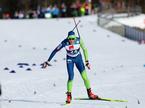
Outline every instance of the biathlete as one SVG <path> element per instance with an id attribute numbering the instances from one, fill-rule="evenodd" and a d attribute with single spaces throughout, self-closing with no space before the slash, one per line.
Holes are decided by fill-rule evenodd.
<path id="1" fill-rule="evenodd" d="M 66 62 L 68 75 L 67 88 L 67 96 L 66 103 L 70 103 L 72 99 L 72 95 L 71 94 L 72 90 L 72 86 L 74 77 L 74 64 L 75 64 L 77 68 L 80 73 L 83 80 L 86 88 L 87 90 L 88 97 L 91 99 L 99 99 L 99 97 L 97 95 L 93 94 L 91 88 L 89 79 L 88 79 L 84 64 L 80 50 L 80 48 L 82 48 L 85 60 L 86 67 L 89 69 L 90 69 L 90 65 L 88 59 L 88 52 L 83 42 L 82 38 L 76 36 L 74 32 L 73 31 L 69 31 L 71 32 L 68 32 L 68 34 L 67 38 L 62 41 L 53 51 L 50 55 L 47 61 L 43 63 L 43 68 L 45 68 L 51 63 L 49 63 L 54 56 L 58 51 L 64 47 L 65 47 L 67 53 L 66 58 Z"/>

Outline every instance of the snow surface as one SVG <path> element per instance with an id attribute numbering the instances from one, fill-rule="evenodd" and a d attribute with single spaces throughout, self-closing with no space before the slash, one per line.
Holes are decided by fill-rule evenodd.
<path id="1" fill-rule="evenodd" d="M 122 24 L 127 25 L 132 27 L 136 27 L 141 29 L 145 29 L 145 15 L 143 14 L 137 16 L 126 18 L 118 18 L 120 19 L 117 18 L 115 19 L 116 21 L 121 23 Z"/>
<path id="2" fill-rule="evenodd" d="M 138 108 L 145 108 L 145 66 L 144 68 L 145 60 L 145 45 L 140 45 L 133 41 L 124 38 L 118 35 L 103 29 L 97 26 L 96 20 L 96 16 L 88 16 L 86 17 L 77 18 L 76 21 L 81 20 L 79 27 L 80 33 L 88 49 L 89 53 L 89 59 L 92 67 L 91 70 L 87 70 L 88 76 L 90 80 L 93 91 L 95 93 L 101 97 L 107 98 L 120 99 L 128 100 L 128 102 L 120 102 L 90 101 L 86 101 L 72 100 L 72 104 L 68 106 L 60 106 L 65 102 L 66 96 L 66 85 L 68 76 L 67 75 L 65 59 L 65 50 L 63 49 L 59 52 L 56 55 L 51 62 L 52 66 L 45 69 L 41 69 L 40 64 L 46 60 L 53 49 L 67 36 L 67 32 L 74 27 L 73 19 L 72 18 L 39 20 L 35 19 L 31 20 L 0 20 L 0 80 L 2 87 L 2 93 L 1 100 L 7 99 L 12 101 L 0 101 L 0 108 L 61 108 L 65 107 L 74 108 Z M 87 95 L 83 82 L 79 73 L 75 67 L 75 76 L 73 86 L 73 93 L 72 91 L 73 98 L 82 97 L 87 97 Z M 19 68 L 18 63 L 29 63 L 30 66 L 24 66 L 23 68 Z M 33 71 L 26 71 L 27 68 L 31 68 Z M 15 70 L 17 73 L 10 73 L 11 70 Z M 5 66 L 9 68 L 9 70 L 4 70 Z M 31 66 L 36 63 L 36 66 Z"/>

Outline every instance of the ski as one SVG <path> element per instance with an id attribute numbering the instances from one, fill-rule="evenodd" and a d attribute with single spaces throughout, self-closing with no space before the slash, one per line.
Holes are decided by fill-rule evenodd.
<path id="1" fill-rule="evenodd" d="M 84 98 L 76 98 L 73 100 L 93 100 L 104 101 L 117 102 L 128 102 L 128 100 L 117 99 L 107 98 L 94 99 Z"/>
<path id="2" fill-rule="evenodd" d="M 72 103 L 65 103 L 61 104 L 61 106 L 67 106 L 71 104 Z"/>
<path id="3" fill-rule="evenodd" d="M 9 103 L 18 102 L 31 103 L 35 103 L 48 104 L 61 104 L 63 102 L 57 102 L 53 101 L 55 102 L 51 101 L 49 101 L 45 100 L 47 101 L 43 100 L 36 100 L 22 99 L 5 99 L 7 98 L 3 99 L 4 98 L 0 99 L 0 102 L 8 102 Z"/>

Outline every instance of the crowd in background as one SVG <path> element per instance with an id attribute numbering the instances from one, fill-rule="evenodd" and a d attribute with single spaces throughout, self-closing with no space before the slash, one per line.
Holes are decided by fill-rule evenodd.
<path id="1" fill-rule="evenodd" d="M 140 10 L 142 9 L 138 6 L 141 4 L 139 4 L 140 2 L 135 1 L 137 2 L 132 3 L 132 5 L 127 2 L 127 0 L 97 0 L 97 2 L 95 1 L 96 0 L 92 0 L 92 2 L 89 2 L 90 0 L 83 0 L 86 2 L 80 2 L 80 0 L 76 0 L 75 2 L 71 2 L 70 4 L 66 4 L 66 2 L 58 3 L 53 3 L 55 4 L 48 3 L 47 5 L 43 6 L 38 4 L 37 7 L 33 8 L 25 9 L 26 8 L 17 9 L 12 12 L 6 11 L 4 13 L 2 8 L 0 8 L 0 18 L 3 19 L 26 19 L 43 18 L 51 18 L 68 17 L 74 17 L 87 15 L 94 14 L 98 12 L 108 11 L 113 10 L 116 12 L 124 12 L 128 11 L 128 10 L 130 6 L 130 8 L 129 12 L 132 9 L 136 11 Z"/>
<path id="2" fill-rule="evenodd" d="M 93 6 L 88 2 L 80 3 L 82 2 L 75 2 L 73 3 L 68 6 L 64 3 L 62 3 L 59 7 L 58 4 L 51 5 L 50 3 L 47 7 L 42 7 L 38 6 L 36 10 L 28 10 L 26 11 L 22 10 L 16 11 L 12 14 L 14 15 L 9 14 L 8 12 L 3 14 L 2 17 L 4 19 L 11 19 L 9 18 L 18 19 L 24 19 L 41 18 L 53 18 L 64 17 L 81 16 L 93 14 L 95 13 L 95 9 L 94 6 Z"/>

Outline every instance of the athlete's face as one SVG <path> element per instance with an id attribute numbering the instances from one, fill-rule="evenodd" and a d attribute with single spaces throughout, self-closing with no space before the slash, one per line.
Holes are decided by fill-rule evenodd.
<path id="1" fill-rule="evenodd" d="M 71 45 L 74 44 L 75 40 L 75 38 L 71 38 L 70 37 L 69 42 Z"/>

